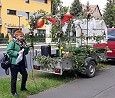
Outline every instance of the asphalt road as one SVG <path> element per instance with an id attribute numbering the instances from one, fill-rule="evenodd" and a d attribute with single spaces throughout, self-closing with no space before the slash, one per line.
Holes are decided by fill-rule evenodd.
<path id="1" fill-rule="evenodd" d="M 115 98 L 115 66 L 112 66 L 112 67 L 106 70 L 101 71 L 97 72 L 96 76 L 93 78 L 85 78 L 77 79 L 61 86 L 56 88 L 52 88 L 50 89 L 35 95 L 29 96 L 27 97 L 30 98 Z"/>

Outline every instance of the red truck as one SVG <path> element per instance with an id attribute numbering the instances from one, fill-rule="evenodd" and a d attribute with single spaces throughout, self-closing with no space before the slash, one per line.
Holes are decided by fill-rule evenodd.
<path id="1" fill-rule="evenodd" d="M 107 49 L 106 53 L 105 54 L 104 59 L 107 59 L 105 60 L 110 59 L 115 59 L 115 28 L 107 28 L 107 32 L 106 37 L 107 35 L 107 41 L 104 43 L 94 44 L 93 47 L 96 48 L 103 48 Z"/>

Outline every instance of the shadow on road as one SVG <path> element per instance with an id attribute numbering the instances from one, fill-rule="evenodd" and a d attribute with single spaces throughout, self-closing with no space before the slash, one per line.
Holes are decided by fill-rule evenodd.
<path id="1" fill-rule="evenodd" d="M 108 60 L 104 62 L 101 62 L 106 65 L 110 65 L 115 66 L 115 59 L 111 60 Z"/>

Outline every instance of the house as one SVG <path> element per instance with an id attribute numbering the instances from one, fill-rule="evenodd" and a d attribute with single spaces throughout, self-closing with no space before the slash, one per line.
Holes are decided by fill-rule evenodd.
<path id="1" fill-rule="evenodd" d="M 98 5 L 89 5 L 89 9 L 88 13 L 92 13 L 91 14 L 96 20 L 98 19 L 101 20 L 102 18 L 102 14 L 101 13 Z M 82 5 L 82 8 L 84 13 L 88 11 L 87 10 L 86 5 Z"/>
<path id="2" fill-rule="evenodd" d="M 34 12 L 36 12 L 41 9 L 49 13 L 51 13 L 51 0 L 0 0 L 0 33 L 4 33 L 4 35 L 9 34 L 14 32 L 14 30 L 20 28 L 22 30 L 28 31 L 29 25 L 28 23 L 30 19 L 30 16 L 33 15 Z M 37 30 L 38 33 L 41 32 L 45 33 L 45 25 L 44 27 Z"/>

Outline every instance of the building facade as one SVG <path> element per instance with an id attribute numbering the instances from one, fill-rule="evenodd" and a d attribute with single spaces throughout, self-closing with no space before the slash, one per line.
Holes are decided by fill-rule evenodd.
<path id="1" fill-rule="evenodd" d="M 15 32 L 14 31 L 14 30 L 18 29 L 25 30 L 23 31 L 27 32 L 29 27 L 29 22 L 28 24 L 31 15 L 35 12 L 41 9 L 49 13 L 51 12 L 51 0 L 0 0 L 0 33 L 4 33 L 4 35 L 11 33 Z M 45 31 L 45 27 L 39 29 L 42 30 L 39 32 Z"/>

